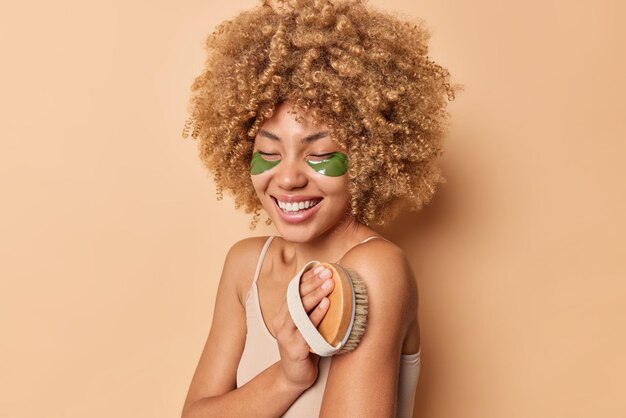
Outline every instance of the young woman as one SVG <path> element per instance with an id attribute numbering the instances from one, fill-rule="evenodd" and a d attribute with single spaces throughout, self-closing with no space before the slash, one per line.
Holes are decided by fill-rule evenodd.
<path id="1" fill-rule="evenodd" d="M 443 181 L 436 163 L 441 151 L 446 99 L 453 96 L 447 71 L 427 58 L 425 29 L 366 7 L 360 0 L 337 3 L 323 0 L 298 0 L 287 3 L 265 4 L 221 25 L 206 42 L 210 53 L 204 73 L 197 78 L 192 88 L 191 119 L 186 128 L 199 140 L 201 157 L 213 174 L 220 198 L 224 188 L 233 194 L 236 206 L 254 213 L 253 228 L 264 208 L 279 235 L 240 240 L 228 251 L 217 295 L 213 322 L 183 408 L 183 417 L 241 416 L 294 417 L 411 417 L 420 362 L 420 341 L 415 280 L 403 251 L 367 226 L 388 222 L 404 204 L 416 210 L 431 199 L 437 183 Z M 312 353 L 290 317 L 285 300 L 287 284 L 310 259 L 336 262 L 359 273 L 366 286 L 369 300 L 366 331 L 355 351 L 321 359 Z M 333 289 L 330 271 L 317 268 L 304 273 L 300 287 L 301 299 L 312 323 L 318 325 L 330 306 L 327 296 Z"/>

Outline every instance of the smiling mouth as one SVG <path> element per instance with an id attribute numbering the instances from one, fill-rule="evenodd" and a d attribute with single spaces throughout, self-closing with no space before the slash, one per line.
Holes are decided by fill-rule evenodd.
<path id="1" fill-rule="evenodd" d="M 287 203 L 278 201 L 274 196 L 270 196 L 276 205 L 283 213 L 288 214 L 295 214 L 302 213 L 306 212 L 319 204 L 324 198 L 318 198 L 300 202 Z"/>

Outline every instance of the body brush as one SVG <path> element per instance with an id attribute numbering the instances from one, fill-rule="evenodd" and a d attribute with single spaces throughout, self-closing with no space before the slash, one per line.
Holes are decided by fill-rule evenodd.
<path id="1" fill-rule="evenodd" d="M 365 330 L 367 318 L 367 292 L 363 281 L 355 271 L 334 263 L 321 262 L 313 260 L 307 263 L 295 277 L 290 281 L 287 292 L 287 299 L 289 312 L 296 326 L 310 347 L 312 352 L 325 357 L 349 352 L 355 349 Z M 328 310 L 317 328 L 313 326 L 302 304 L 299 289 L 300 281 L 304 272 L 321 264 L 331 270 L 335 286 L 332 292 L 328 296 L 330 302 Z"/>

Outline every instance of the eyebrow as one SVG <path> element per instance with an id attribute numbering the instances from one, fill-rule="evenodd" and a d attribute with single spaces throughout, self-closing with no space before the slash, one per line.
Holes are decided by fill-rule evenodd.
<path id="1" fill-rule="evenodd" d="M 314 141 L 328 136 L 327 130 L 322 132 L 318 132 L 310 135 L 308 135 L 301 140 L 302 143 L 310 143 Z M 281 140 L 279 137 L 272 133 L 264 130 L 260 130 L 258 134 L 269 139 L 277 141 Z"/>

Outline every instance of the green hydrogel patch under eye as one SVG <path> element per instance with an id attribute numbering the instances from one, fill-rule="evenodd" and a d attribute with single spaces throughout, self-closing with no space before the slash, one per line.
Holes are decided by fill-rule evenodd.
<path id="1" fill-rule="evenodd" d="M 251 166 L 251 174 L 254 175 L 260 174 L 271 169 L 281 162 L 281 160 L 269 161 L 264 159 L 260 153 L 256 152 L 253 154 L 250 166 Z"/>
<path id="2" fill-rule="evenodd" d="M 348 165 L 348 159 L 346 155 L 340 152 L 335 152 L 326 159 L 321 161 L 307 161 L 307 164 L 317 172 L 323 175 L 330 176 L 340 176 L 346 173 Z"/>

